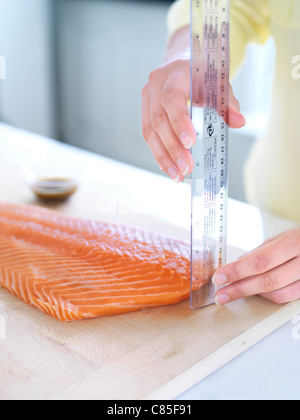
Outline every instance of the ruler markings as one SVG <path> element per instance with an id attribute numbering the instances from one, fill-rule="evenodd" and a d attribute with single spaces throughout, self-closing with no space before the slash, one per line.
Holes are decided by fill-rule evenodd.
<path id="1" fill-rule="evenodd" d="M 228 128 L 226 124 L 228 104 L 229 69 L 229 16 L 230 0 L 191 0 L 191 14 L 192 18 L 191 27 L 192 56 L 191 63 L 192 90 L 191 95 L 191 114 L 197 134 L 197 142 L 192 151 L 195 163 L 195 167 L 192 177 L 192 220 L 191 243 L 192 270 L 191 279 L 191 307 L 195 309 L 213 303 L 215 290 L 211 281 L 212 273 L 226 261 L 227 231 L 227 199 L 228 165 Z"/>

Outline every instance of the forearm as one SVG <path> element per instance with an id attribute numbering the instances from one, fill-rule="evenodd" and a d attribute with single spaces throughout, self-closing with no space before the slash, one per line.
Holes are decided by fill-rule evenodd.
<path id="1" fill-rule="evenodd" d="M 191 52 L 190 43 L 190 30 L 189 26 L 187 26 L 182 28 L 175 32 L 169 40 L 167 45 L 165 62 L 169 62 L 175 59 L 179 59 L 190 60 L 190 50 Z"/>

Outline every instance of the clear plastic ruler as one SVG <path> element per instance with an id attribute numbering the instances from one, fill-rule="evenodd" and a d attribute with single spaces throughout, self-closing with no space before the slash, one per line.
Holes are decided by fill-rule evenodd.
<path id="1" fill-rule="evenodd" d="M 216 290 L 211 280 L 216 269 L 226 263 L 227 239 L 227 207 L 228 185 L 228 126 L 229 76 L 230 53 L 229 49 L 230 37 L 230 0 L 191 0 L 191 43 L 192 47 L 191 68 L 192 87 L 191 92 L 191 117 L 197 133 L 197 141 L 192 150 L 195 165 L 191 181 L 192 192 L 191 251 L 191 308 L 194 310 L 214 303 L 214 297 Z"/>

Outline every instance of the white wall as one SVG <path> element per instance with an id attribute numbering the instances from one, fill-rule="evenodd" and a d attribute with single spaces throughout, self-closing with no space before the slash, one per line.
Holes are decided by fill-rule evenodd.
<path id="1" fill-rule="evenodd" d="M 165 51 L 167 3 L 144 1 L 88 1 L 65 0 L 57 3 L 59 59 L 61 132 L 64 140 L 71 143 L 126 162 L 154 171 L 160 170 L 143 138 L 141 127 L 141 93 L 151 71 L 162 63 Z"/>
<path id="2" fill-rule="evenodd" d="M 141 127 L 141 92 L 150 72 L 162 62 L 164 56 L 168 2 L 119 0 L 0 0 L 0 55 L 6 56 L 7 80 L 0 80 L 0 118 L 14 125 L 39 133 L 58 138 L 70 143 L 159 173 L 159 167 L 143 139 Z M 267 118 L 269 102 L 268 89 L 272 80 L 272 67 L 274 59 L 274 46 L 271 41 L 265 47 L 250 46 L 244 68 L 234 82 L 234 88 L 248 121 L 247 129 L 231 133 L 230 148 L 230 196 L 244 200 L 242 168 L 255 138 L 263 132 Z M 56 33 L 52 33 L 52 7 L 55 6 Z M 55 39 L 54 34 L 57 38 L 57 55 L 53 56 L 52 47 Z M 57 75 L 58 89 L 52 82 Z M 58 58 L 57 67 L 52 58 Z"/>
<path id="3" fill-rule="evenodd" d="M 276 50 L 273 39 L 269 39 L 266 44 L 262 46 L 253 44 L 248 45 L 245 61 L 243 66 L 233 81 L 233 85 L 234 91 L 241 105 L 241 109 L 245 116 L 247 121 L 246 127 L 240 130 L 230 130 L 229 159 L 230 176 L 229 187 L 229 193 L 231 197 L 244 201 L 246 200 L 244 188 L 243 168 L 255 140 L 263 136 L 267 128 L 270 111 L 271 99 L 271 90 L 274 74 L 274 69 Z"/>
<path id="4" fill-rule="evenodd" d="M 51 52 L 51 0 L 0 0 L 0 54 L 6 57 L 6 81 L 0 81 L 0 118 L 4 121 L 12 124 L 41 134 L 54 135 L 54 123 L 52 77 L 53 78 Z"/>
<path id="5" fill-rule="evenodd" d="M 166 18 L 169 5 L 165 3 L 129 1 L 90 1 L 65 0 L 58 3 L 58 30 L 61 119 L 61 133 L 65 141 L 135 165 L 159 172 L 159 168 L 144 141 L 141 130 L 141 92 L 150 72 L 162 62 L 165 48 Z M 237 131 L 231 131 L 230 140 L 230 196 L 241 200 L 245 199 L 243 180 L 243 166 L 255 139 L 262 134 L 266 126 L 270 101 L 269 96 L 273 73 L 272 68 L 274 61 L 274 46 L 271 40 L 264 46 L 249 45 L 243 68 L 234 80 L 234 89 L 248 121 L 247 128 Z"/>

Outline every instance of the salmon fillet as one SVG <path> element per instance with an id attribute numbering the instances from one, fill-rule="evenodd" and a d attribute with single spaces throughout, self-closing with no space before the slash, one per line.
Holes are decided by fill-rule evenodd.
<path id="1" fill-rule="evenodd" d="M 158 234 L 131 227 L 72 218 L 38 207 L 0 203 L 0 284 L 25 302 L 64 322 L 119 314 L 139 310 L 145 308 L 161 306 L 177 303 L 189 297 L 190 291 L 190 251 L 188 243 Z"/>

